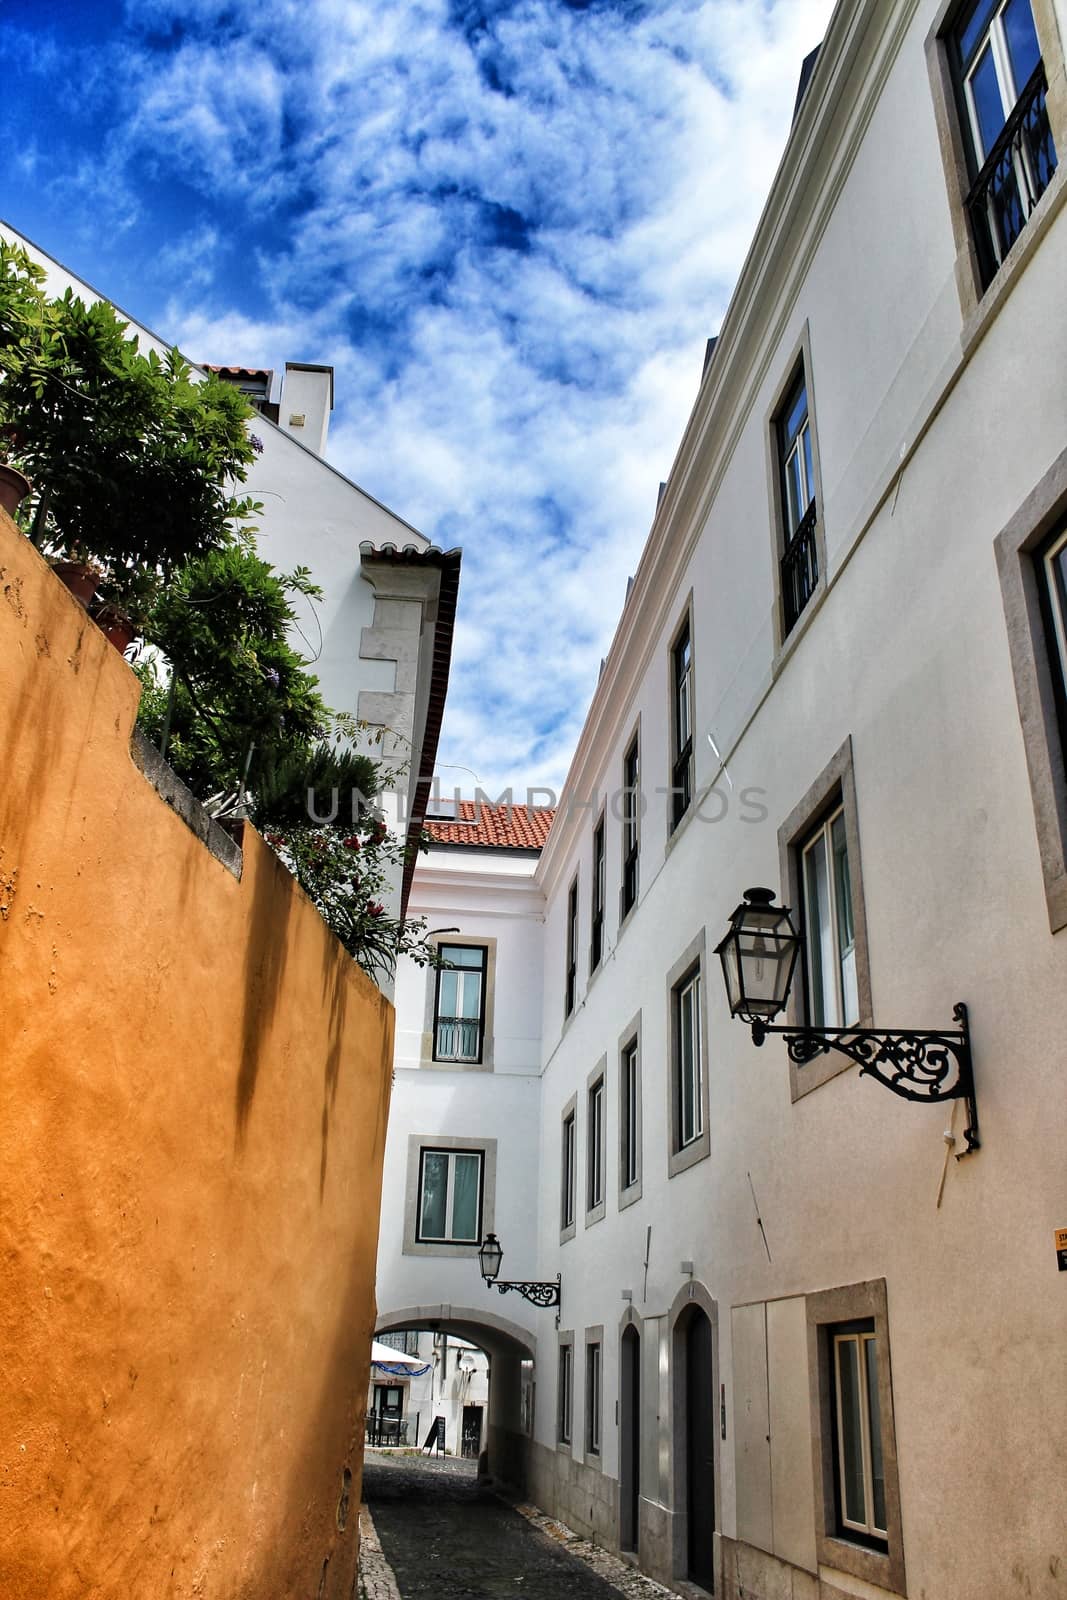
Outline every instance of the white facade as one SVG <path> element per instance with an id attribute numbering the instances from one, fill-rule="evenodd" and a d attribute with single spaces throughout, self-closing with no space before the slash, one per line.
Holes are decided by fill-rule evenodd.
<path id="1" fill-rule="evenodd" d="M 332 369 L 288 362 L 276 397 L 278 425 L 261 414 L 250 427 L 264 447 L 249 470 L 243 491 L 262 504 L 256 519 L 258 551 L 282 573 L 306 565 L 323 592 L 321 602 L 297 601 L 300 651 L 308 657 L 327 705 L 384 731 L 380 745 L 368 739 L 367 752 L 406 770 L 406 793 L 383 798 L 390 825 L 406 831 L 418 805 L 417 787 L 431 778 L 447 674 L 460 553 L 437 551 L 430 541 L 322 459 L 333 401 Z M 59 296 L 69 288 L 88 303 L 104 297 L 7 225 L 0 222 L 0 236 L 23 247 L 46 271 L 48 291 Z M 166 354 L 168 345 L 150 330 L 128 319 L 142 350 Z M 393 910 L 401 903 L 399 874 L 392 888 Z M 227 352 L 196 352 L 198 359 L 225 357 Z"/>
<path id="2" fill-rule="evenodd" d="M 491 1363 L 489 1450 L 498 1471 L 515 1435 L 521 1434 L 523 1364 L 536 1357 L 535 1312 L 518 1294 L 493 1294 L 481 1280 L 477 1256 L 478 1237 L 496 1231 L 505 1249 L 502 1278 L 534 1278 L 537 1265 L 536 1211 L 540 1149 L 543 898 L 534 880 L 536 852 L 438 847 L 418 860 L 409 907 L 440 932 L 439 942 L 485 952 L 485 1016 L 477 1062 L 435 1059 L 436 973 L 403 959 L 397 970 L 395 1070 L 385 1159 L 378 1290 L 378 1330 L 419 1327 L 455 1333 L 486 1351 Z M 454 1230 L 476 1235 L 465 1242 L 422 1242 L 419 1237 L 420 1174 L 424 1151 L 468 1153 L 480 1164 L 481 1192 L 476 1226 Z"/>
<path id="3" fill-rule="evenodd" d="M 856 0 L 838 7 L 669 479 L 528 897 L 544 899 L 540 1074 L 529 1073 L 540 1154 L 498 1164 L 494 1208 L 508 1276 L 563 1280 L 560 1321 L 508 1297 L 537 1365 L 533 1440 L 512 1429 L 490 1469 L 523 1477 L 530 1498 L 680 1590 L 764 1600 L 905 1594 L 923 1600 L 1059 1595 L 1067 1573 L 1067 1404 L 1058 1373 L 1067 1337 L 1067 1272 L 1059 1272 L 1053 1232 L 1067 1228 L 1062 1005 L 1067 986 L 1067 789 L 1061 725 L 1067 658 L 1043 551 L 1067 522 L 1067 282 L 1065 6 L 1033 0 L 1058 166 L 1003 264 L 980 293 L 957 106 L 946 89 L 953 11 L 912 0 Z M 849 1024 L 952 1029 L 955 1002 L 969 1004 L 982 1147 L 964 1157 L 964 1103 L 914 1104 L 891 1093 L 837 1053 L 794 1067 L 773 1035 L 760 1050 L 728 1009 L 715 949 L 745 888 L 766 884 L 800 916 L 817 903 L 805 852 L 838 810 L 851 881 L 835 927 Z M 799 373 L 806 383 L 817 580 L 794 622 L 783 600 L 785 423 Z M 516 1137 L 510 1078 L 494 1070 L 418 1097 L 419 1135 Z M 382 1235 L 378 1304 L 471 1305 L 473 1263 L 413 1258 L 394 1229 Z M 623 919 L 623 758 L 638 738 L 642 798 L 636 904 Z M 399 1093 L 419 1009 L 402 988 L 389 1196 L 398 1194 L 415 1090 Z M 670 824 L 678 742 L 675 683 L 688 628 L 692 800 Z M 635 1039 L 640 1072 L 640 1180 L 623 1187 L 623 1066 Z M 591 972 L 595 805 L 606 804 L 602 957 Z M 858 1349 L 870 1364 L 866 1411 L 853 1436 L 836 1380 Z M 591 1096 L 604 1076 L 603 1195 L 590 1195 Z M 680 1092 L 694 1059 L 680 1018 L 697 975 L 700 1061 L 689 1108 Z M 469 924 L 460 883 L 432 900 L 443 923 Z M 562 1203 L 567 1118 L 575 1116 L 573 1221 Z M 504 941 L 511 890 L 476 913 Z M 861 1485 L 841 1478 L 862 1442 Z M 568 950 L 577 954 L 568 1010 Z"/>

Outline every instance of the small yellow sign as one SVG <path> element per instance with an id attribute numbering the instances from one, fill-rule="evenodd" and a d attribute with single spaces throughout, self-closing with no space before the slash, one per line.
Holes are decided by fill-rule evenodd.
<path id="1" fill-rule="evenodd" d="M 1054 1229 L 1055 1246 L 1057 1257 L 1058 1271 L 1067 1272 L 1067 1229 Z"/>

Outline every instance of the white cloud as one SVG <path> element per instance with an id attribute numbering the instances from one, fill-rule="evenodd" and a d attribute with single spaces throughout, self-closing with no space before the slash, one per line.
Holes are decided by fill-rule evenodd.
<path id="1" fill-rule="evenodd" d="M 459 624 L 441 761 L 474 768 L 486 784 L 560 783 L 582 718 L 699 381 L 705 337 L 716 331 L 788 131 L 801 60 L 824 32 L 831 0 L 660 0 L 572 9 L 556 0 L 485 0 L 485 28 L 466 35 L 450 21 L 449 0 L 307 0 L 128 0 L 126 114 L 110 142 L 105 164 L 118 191 L 147 159 L 197 193 L 205 214 L 172 246 L 176 279 L 161 315 L 168 332 L 200 359 L 281 363 L 298 356 L 336 365 L 338 405 L 330 447 L 333 462 L 437 541 L 465 546 Z M 270 311 L 226 307 L 206 259 L 247 217 L 258 221 L 252 260 Z M 181 43 L 161 49 L 158 38 L 180 16 Z"/>

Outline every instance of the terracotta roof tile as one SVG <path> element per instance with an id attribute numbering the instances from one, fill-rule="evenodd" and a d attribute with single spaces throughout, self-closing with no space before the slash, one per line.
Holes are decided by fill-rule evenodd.
<path id="1" fill-rule="evenodd" d="M 466 821 L 426 820 L 425 831 L 437 845 L 530 850 L 539 850 L 543 847 L 555 814 L 555 808 L 500 805 L 495 806 L 473 801 L 459 801 L 459 816 Z"/>
<path id="2" fill-rule="evenodd" d="M 273 376 L 273 369 L 254 368 L 236 365 L 225 365 L 203 362 L 199 364 L 204 370 L 222 374 L 228 374 L 238 377 L 244 377 L 270 380 Z"/>

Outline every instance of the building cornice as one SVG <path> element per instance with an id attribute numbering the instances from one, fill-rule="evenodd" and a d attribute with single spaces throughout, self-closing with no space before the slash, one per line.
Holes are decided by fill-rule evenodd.
<path id="1" fill-rule="evenodd" d="M 547 896 L 552 893 L 570 857 L 575 832 L 585 821 L 581 808 L 568 818 L 568 797 L 594 783 L 632 713 L 632 698 L 669 618 L 669 609 L 793 310 L 810 266 L 920 0 L 905 0 L 889 9 L 883 0 L 839 0 L 729 305 L 672 467 L 584 725 L 537 874 Z"/>

